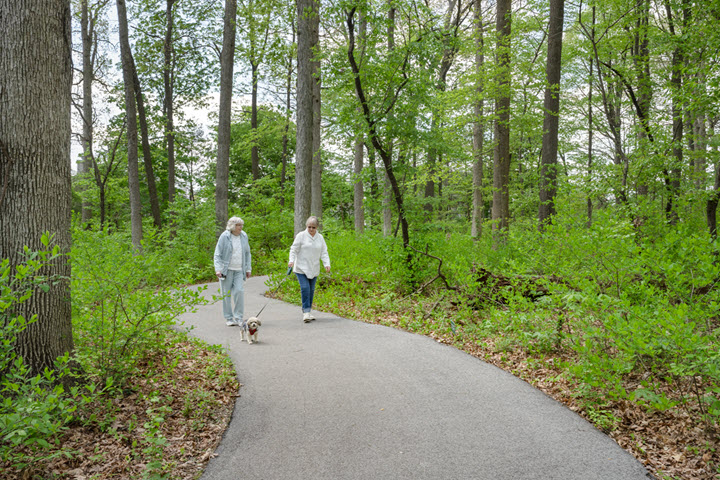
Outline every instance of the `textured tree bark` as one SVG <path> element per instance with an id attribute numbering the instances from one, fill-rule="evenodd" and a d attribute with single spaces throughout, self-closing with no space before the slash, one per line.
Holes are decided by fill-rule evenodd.
<path id="1" fill-rule="evenodd" d="M 494 154 L 493 183 L 493 204 L 492 209 L 493 231 L 495 233 L 496 243 L 502 242 L 509 224 L 509 176 L 511 159 L 510 154 L 510 131 L 509 127 L 510 113 L 510 62 L 511 0 L 498 0 L 496 7 L 496 31 L 498 37 L 496 51 L 498 70 L 496 81 L 498 86 L 498 92 L 495 102 L 496 119 L 494 123 L 494 137 L 495 141 Z"/>
<path id="2" fill-rule="evenodd" d="M 471 237 L 480 237 L 482 233 L 483 207 L 482 185 L 483 181 L 484 157 L 483 151 L 484 147 L 484 131 L 485 127 L 484 114 L 484 86 L 482 78 L 482 73 L 484 69 L 484 30 L 482 12 L 482 0 L 474 0 L 474 19 L 477 38 L 476 45 L 475 66 L 477 78 L 476 94 L 478 99 L 474 102 L 473 147 L 474 158 L 473 169 L 473 204 L 472 208 Z"/>
<path id="3" fill-rule="evenodd" d="M 125 0 L 116 0 L 118 16 L 120 44 L 125 94 L 128 170 L 129 196 L 131 211 L 131 236 L 133 245 L 137 250 L 141 249 L 143 236 L 139 179 L 137 125 L 137 113 L 134 92 L 133 67 L 129 39 L 126 5 Z"/>
<path id="4" fill-rule="evenodd" d="M 218 147 L 216 173 L 215 200 L 215 212 L 216 234 L 220 235 L 224 229 L 228 218 L 229 155 L 233 76 L 236 28 L 237 0 L 226 0 L 224 16 L 223 45 L 220 57 L 221 67 L 221 76 L 218 133 Z"/>
<path id="5" fill-rule="evenodd" d="M 561 62 L 564 12 L 564 0 L 550 0 L 550 12 L 546 70 L 547 84 L 544 100 L 544 114 L 539 195 L 538 225 L 541 231 L 556 213 L 555 202 L 555 197 L 557 190 L 557 167 L 560 90 Z"/>
<path id="6" fill-rule="evenodd" d="M 295 233 L 304 230 L 306 220 L 310 214 L 311 208 L 311 193 L 313 146 L 313 97 L 314 81 L 313 77 L 312 24 L 312 16 L 317 14 L 315 0 L 297 0 L 297 18 L 298 32 L 297 53 L 298 59 L 297 72 L 297 127 L 296 150 L 294 214 L 294 227 Z"/>
<path id="7" fill-rule="evenodd" d="M 33 250 L 44 250 L 40 237 L 46 231 L 54 236 L 54 242 L 63 254 L 69 253 L 71 243 L 70 226 L 71 219 L 70 110 L 72 70 L 71 57 L 71 13 L 69 0 L 0 0 L 0 110 L 0 258 L 8 258 L 11 266 L 21 264 L 24 245 Z M 46 292 L 37 288 L 30 299 L 19 307 L 17 312 L 29 320 L 35 314 L 38 320 L 21 333 L 16 342 L 17 352 L 34 373 L 42 373 L 44 368 L 53 369 L 57 357 L 73 349 L 69 282 L 70 268 L 67 256 L 62 255 L 45 268 L 41 274 L 60 278 Z"/>

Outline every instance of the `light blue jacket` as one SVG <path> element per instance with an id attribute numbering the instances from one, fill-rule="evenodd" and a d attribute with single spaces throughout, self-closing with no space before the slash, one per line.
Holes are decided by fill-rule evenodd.
<path id="1" fill-rule="evenodd" d="M 232 257 L 233 248 L 232 245 L 232 233 L 226 229 L 220 236 L 216 245 L 214 256 L 214 263 L 215 271 L 227 275 L 228 268 Z M 243 254 L 243 267 L 246 273 L 251 272 L 251 256 L 248 235 L 242 230 L 240 236 L 242 242 Z"/>

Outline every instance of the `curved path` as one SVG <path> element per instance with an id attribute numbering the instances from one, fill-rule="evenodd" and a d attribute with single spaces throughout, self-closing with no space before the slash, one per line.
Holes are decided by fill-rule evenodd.
<path id="1" fill-rule="evenodd" d="M 435 479 L 522 480 L 528 479 L 605 480 L 639 480 L 652 478 L 643 466 L 608 437 L 561 404 L 513 376 L 460 351 L 423 336 L 316 312 L 317 320 L 304 325 L 299 307 L 264 297 L 266 277 L 252 277 L 246 285 L 246 316 L 254 315 L 266 304 L 260 316 L 262 323 L 257 344 L 240 343 L 240 329 L 225 326 L 220 302 L 180 317 L 198 338 L 228 347 L 242 385 L 230 426 L 201 480 L 263 479 L 268 480 Z M 208 285 L 207 296 L 218 292 L 218 283 Z"/>

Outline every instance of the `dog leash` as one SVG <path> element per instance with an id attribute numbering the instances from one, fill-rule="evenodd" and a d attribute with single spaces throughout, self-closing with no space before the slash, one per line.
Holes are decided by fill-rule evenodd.
<path id="1" fill-rule="evenodd" d="M 285 275 L 278 285 L 274 288 L 272 292 L 276 292 L 288 277 L 292 271 L 292 267 L 288 267 L 288 268 Z M 259 317 L 263 310 L 269 305 L 270 301 L 268 301 L 255 316 L 255 317 Z"/>

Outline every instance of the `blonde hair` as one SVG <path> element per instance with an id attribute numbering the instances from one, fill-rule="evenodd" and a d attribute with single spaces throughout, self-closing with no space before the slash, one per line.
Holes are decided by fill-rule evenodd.
<path id="1" fill-rule="evenodd" d="M 244 227 L 244 221 L 239 217 L 234 216 L 229 219 L 227 223 L 226 230 L 231 231 L 234 229 L 237 224 L 239 224 Z"/>

